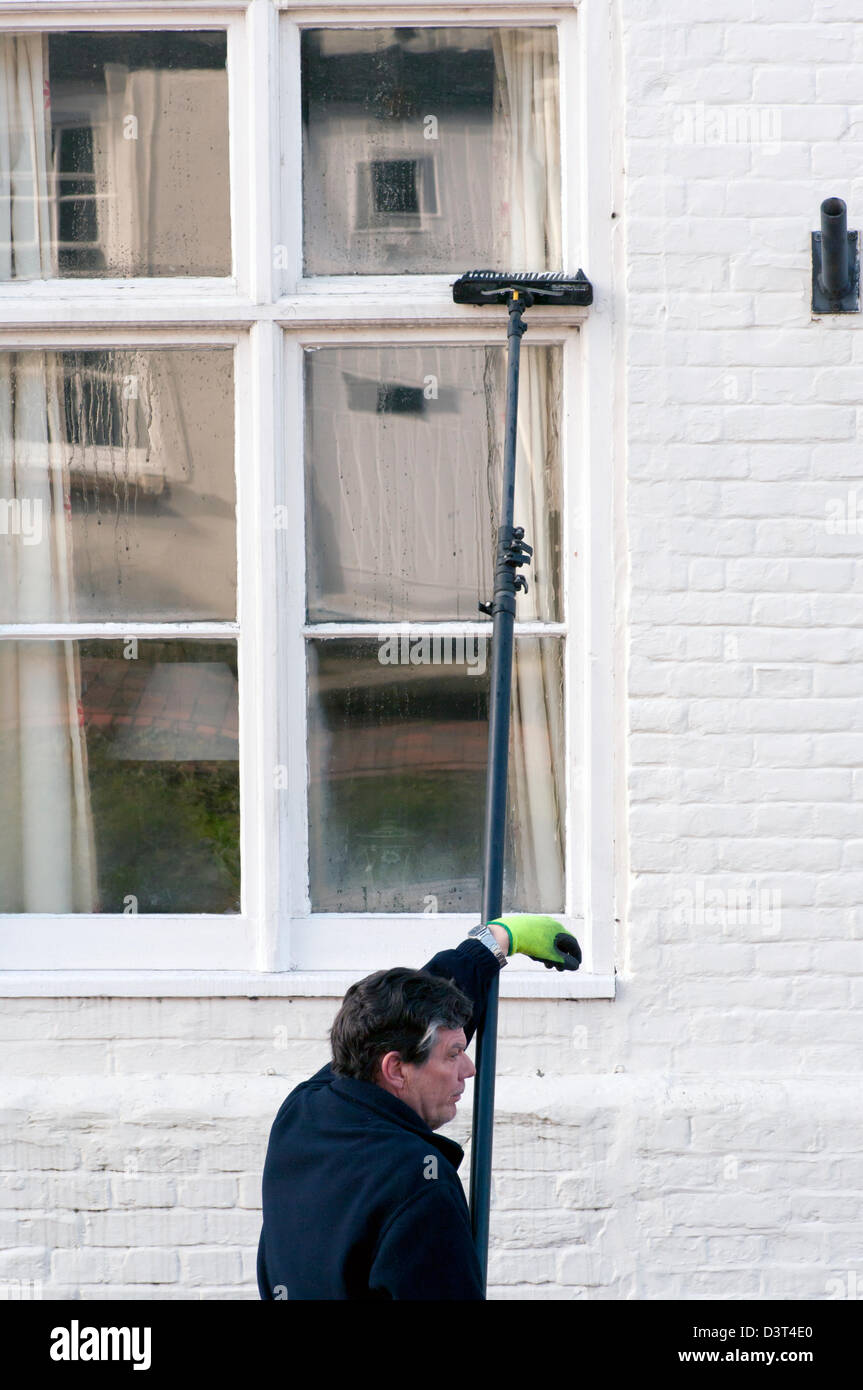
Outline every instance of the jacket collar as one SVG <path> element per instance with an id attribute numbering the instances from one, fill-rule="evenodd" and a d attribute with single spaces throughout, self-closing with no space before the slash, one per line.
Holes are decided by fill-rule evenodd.
<path id="1" fill-rule="evenodd" d="M 337 1076 L 332 1085 L 332 1090 L 342 1097 L 366 1107 L 403 1128 L 419 1134 L 437 1149 L 457 1170 L 464 1156 L 464 1151 L 458 1143 L 433 1131 L 414 1109 L 378 1085 L 351 1077 Z"/>

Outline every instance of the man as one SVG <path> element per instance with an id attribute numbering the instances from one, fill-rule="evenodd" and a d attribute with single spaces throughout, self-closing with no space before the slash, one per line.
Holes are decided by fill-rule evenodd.
<path id="1" fill-rule="evenodd" d="M 258 1285 L 262 1300 L 484 1299 L 482 1278 L 471 1235 L 469 1211 L 457 1170 L 464 1154 L 459 1144 L 434 1132 L 454 1118 L 466 1081 L 476 1071 L 465 1050 L 483 1017 L 490 983 L 512 953 L 520 951 L 554 969 L 577 969 L 582 957 L 578 944 L 553 917 L 519 915 L 476 927 L 457 949 L 437 953 L 420 972 L 401 968 L 375 973 L 349 988 L 331 1030 L 333 1061 L 287 1096 L 272 1127 L 263 1178 L 263 1223 L 258 1252 Z"/>

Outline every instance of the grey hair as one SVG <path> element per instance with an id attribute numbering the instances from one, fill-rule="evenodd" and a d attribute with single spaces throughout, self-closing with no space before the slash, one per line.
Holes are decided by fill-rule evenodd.
<path id="1" fill-rule="evenodd" d="M 451 1029 L 451 1024 L 445 1019 L 439 1017 L 430 1021 L 425 1033 L 417 1045 L 417 1062 L 420 1066 L 428 1060 L 437 1042 L 438 1033 L 443 1029 Z"/>

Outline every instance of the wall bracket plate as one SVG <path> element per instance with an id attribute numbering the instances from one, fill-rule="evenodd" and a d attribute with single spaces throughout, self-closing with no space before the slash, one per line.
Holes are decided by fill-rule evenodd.
<path id="1" fill-rule="evenodd" d="M 860 258 L 857 231 L 848 231 L 849 275 L 849 283 L 844 294 L 840 296 L 831 296 L 820 282 L 822 262 L 822 232 L 812 232 L 812 312 L 826 314 L 860 312 Z"/>

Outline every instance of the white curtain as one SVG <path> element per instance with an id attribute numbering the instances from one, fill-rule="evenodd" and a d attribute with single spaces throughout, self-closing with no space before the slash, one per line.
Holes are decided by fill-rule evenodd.
<path id="1" fill-rule="evenodd" d="M 496 119 L 503 123 L 506 137 L 498 145 L 505 153 L 505 165 L 499 174 L 508 183 L 511 226 L 511 261 L 501 269 L 538 271 L 561 269 L 561 187 L 559 110 L 560 89 L 556 31 L 551 29 L 525 31 L 501 29 L 496 32 L 494 41 L 497 82 Z"/>
<path id="2" fill-rule="evenodd" d="M 52 199 L 49 195 L 50 143 L 48 72 L 44 35 L 0 35 L 0 281 L 15 278 L 46 278 L 55 274 Z"/>
<path id="3" fill-rule="evenodd" d="M 217 69 L 167 69 L 155 67 L 132 70 L 119 62 L 104 62 L 106 93 L 102 117 L 92 120 L 93 162 L 96 188 L 102 193 L 99 204 L 99 242 L 112 276 L 146 276 L 170 274 L 224 275 L 230 273 L 229 216 L 224 174 L 228 161 L 224 72 Z M 201 148 L 210 152 L 206 161 L 200 159 Z M 183 228 L 183 241 L 178 243 L 177 228 Z"/>
<path id="4" fill-rule="evenodd" d="M 563 828 L 564 824 L 564 736 L 561 694 L 561 638 L 516 638 L 515 649 L 508 820 L 516 829 L 512 837 L 517 881 L 524 904 L 534 911 L 556 911 L 564 906 Z M 559 79 L 555 30 L 524 32 L 503 29 L 495 36 L 496 66 L 500 81 L 498 112 L 506 127 L 511 221 L 510 270 L 561 269 Z M 517 595 L 516 621 L 551 616 L 539 613 L 533 570 L 549 572 L 554 560 L 547 502 L 547 471 L 550 459 L 560 458 L 559 440 L 551 437 L 561 397 L 553 353 L 521 351 L 514 523 L 525 528 L 525 539 L 535 547 L 533 563 L 521 570 L 528 577 L 529 593 Z"/>
<path id="5" fill-rule="evenodd" d="M 516 636 L 514 648 L 508 813 L 516 879 L 523 908 L 550 911 L 562 909 L 564 901 L 563 836 L 564 816 L 564 735 L 562 705 L 562 638 Z M 556 551 L 557 537 L 551 523 L 550 470 L 560 466 L 560 444 L 556 427 L 560 405 L 559 356 L 552 352 L 523 350 L 521 354 L 514 522 L 525 529 L 525 540 L 535 548 L 531 564 L 520 569 L 528 580 L 528 593 L 519 592 L 516 601 L 516 621 L 547 620 L 554 616 L 551 606 L 555 586 L 550 581 L 551 570 L 561 560 Z M 534 572 L 543 575 L 544 610 L 537 605 L 540 591 Z"/>
<path id="6" fill-rule="evenodd" d="M 82 727 L 80 672 L 76 644 L 68 641 L 0 639 L 0 796 L 3 806 L 3 832 L 0 836 L 0 912 L 91 912 L 97 907 L 95 855 L 84 732 Z M 63 396 L 59 354 L 46 351 L 24 350 L 0 356 L 0 488 L 6 532 L 0 545 L 0 582 L 5 622 L 67 621 L 73 616 L 70 499 L 64 444 Z M 0 155 L 4 172 L 0 195 L 0 278 L 43 278 L 57 274 L 52 261 L 48 68 L 41 36 L 4 35 L 0 37 Z"/>
<path id="7" fill-rule="evenodd" d="M 99 236 L 101 246 L 112 274 L 123 276 L 149 275 L 154 248 L 154 162 L 156 158 L 156 133 L 162 113 L 161 85 L 164 74 L 155 68 L 131 72 L 123 63 L 105 62 L 104 67 L 106 90 L 105 120 L 93 125 L 93 155 L 96 186 L 110 192 L 101 202 L 99 213 Z M 130 116 L 138 125 L 123 132 Z"/>

